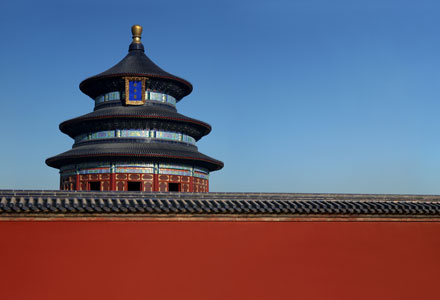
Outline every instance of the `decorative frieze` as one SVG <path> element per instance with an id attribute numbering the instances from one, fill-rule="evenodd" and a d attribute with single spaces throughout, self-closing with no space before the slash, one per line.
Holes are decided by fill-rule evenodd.
<path id="1" fill-rule="evenodd" d="M 196 141 L 193 137 L 180 133 L 164 131 L 156 130 L 132 129 L 116 129 L 118 130 L 113 130 L 94 132 L 79 135 L 74 138 L 75 143 L 80 143 L 89 141 L 105 139 L 116 138 L 145 139 L 155 139 L 171 141 L 183 142 L 195 145 Z"/>

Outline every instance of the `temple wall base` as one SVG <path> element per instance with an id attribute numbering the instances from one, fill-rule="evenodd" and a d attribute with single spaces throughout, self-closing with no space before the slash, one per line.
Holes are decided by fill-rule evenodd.
<path id="1" fill-rule="evenodd" d="M 119 173 L 108 173 L 106 174 L 82 174 L 66 176 L 61 176 L 60 185 L 60 190 L 97 191 L 134 191 L 157 192 L 209 192 L 209 180 L 197 177 L 191 176 L 160 174 Z"/>

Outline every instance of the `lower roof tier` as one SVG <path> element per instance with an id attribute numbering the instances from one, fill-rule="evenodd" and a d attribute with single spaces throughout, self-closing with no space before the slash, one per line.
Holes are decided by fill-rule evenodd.
<path id="1" fill-rule="evenodd" d="M 189 147 L 184 145 L 163 143 L 102 143 L 100 144 L 92 144 L 79 146 L 58 155 L 51 157 L 46 160 L 46 164 L 55 168 L 60 168 L 65 165 L 91 161 L 119 161 L 135 160 L 156 161 L 173 162 L 190 164 L 202 167 L 212 171 L 220 170 L 224 166 L 223 162 L 216 160 L 197 151 L 195 147 Z"/>
<path id="2" fill-rule="evenodd" d="M 73 138 L 80 134 L 86 133 L 92 131 L 122 129 L 130 129 L 134 128 L 139 129 L 150 129 L 154 128 L 183 133 L 193 137 L 197 140 L 206 135 L 211 131 L 211 126 L 204 122 L 190 118 L 178 113 L 175 109 L 171 108 L 158 107 L 154 106 L 116 106 L 99 109 L 91 113 L 86 114 L 82 116 L 65 121 L 60 124 L 60 130 L 66 134 Z"/>

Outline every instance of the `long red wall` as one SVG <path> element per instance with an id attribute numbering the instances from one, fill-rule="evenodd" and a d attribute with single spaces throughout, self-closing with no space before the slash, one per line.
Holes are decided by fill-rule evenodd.
<path id="1" fill-rule="evenodd" d="M 440 222 L 307 222 L 161 221 L 0 221 L 0 299 L 20 299 L 265 299 L 439 299 L 438 281 L 440 274 Z"/>

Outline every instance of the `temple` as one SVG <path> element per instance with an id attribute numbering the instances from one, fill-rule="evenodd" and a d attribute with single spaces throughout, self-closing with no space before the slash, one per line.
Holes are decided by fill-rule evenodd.
<path id="1" fill-rule="evenodd" d="M 132 28 L 133 40 L 129 47 L 129 52 L 120 62 L 108 70 L 84 80 L 80 85 L 81 91 L 93 99 L 95 103 L 94 111 L 85 115 L 62 122 L 59 127 L 61 131 L 75 140 L 71 150 L 47 159 L 47 165 L 60 169 L 60 190 L 101 191 L 112 191 L 209 192 L 209 173 L 221 169 L 224 163 L 198 152 L 196 142 L 211 131 L 211 126 L 204 122 L 177 113 L 176 105 L 181 99 L 192 92 L 192 84 L 161 69 L 145 55 L 141 39 L 142 27 L 135 24 Z"/>
<path id="2" fill-rule="evenodd" d="M 176 103 L 191 92 L 191 84 L 162 70 L 146 57 L 140 39 L 140 26 L 133 26 L 134 39 L 127 56 L 114 67 L 81 83 L 80 89 L 95 101 L 95 112 L 61 123 L 60 130 L 75 139 L 73 149 L 47 160 L 48 165 L 61 169 L 61 190 L 0 190 L 0 267 L 1 298 L 9 300 L 146 299 L 236 300 L 311 299 L 365 300 L 378 299 L 437 299 L 440 264 L 440 195 L 305 194 L 295 193 L 200 193 L 208 190 L 208 173 L 222 168 L 223 163 L 199 153 L 194 143 L 210 131 L 210 125 L 176 113 Z"/>

